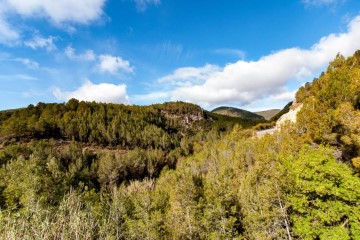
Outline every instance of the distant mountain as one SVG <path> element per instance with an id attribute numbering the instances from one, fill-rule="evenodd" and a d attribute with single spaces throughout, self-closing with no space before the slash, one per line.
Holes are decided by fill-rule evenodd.
<path id="1" fill-rule="evenodd" d="M 271 110 L 266 110 L 262 111 L 254 112 L 256 114 L 262 116 L 267 120 L 269 120 L 281 111 L 281 109 L 269 109 Z"/>
<path id="2" fill-rule="evenodd" d="M 241 109 L 230 107 L 223 106 L 221 107 L 216 108 L 210 112 L 233 117 L 237 117 L 249 119 L 258 120 L 262 120 L 266 119 L 264 117 L 252 112 Z"/>

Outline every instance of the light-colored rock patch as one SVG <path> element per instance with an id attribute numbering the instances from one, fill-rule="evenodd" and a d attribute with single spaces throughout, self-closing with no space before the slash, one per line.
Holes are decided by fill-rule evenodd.
<path id="1" fill-rule="evenodd" d="M 303 105 L 301 104 L 293 104 L 289 112 L 281 116 L 276 123 L 276 127 L 275 128 L 276 130 L 280 130 L 281 126 L 286 122 L 289 121 L 293 123 L 297 122 L 296 121 L 296 118 L 297 114 L 301 109 Z"/>
<path id="2" fill-rule="evenodd" d="M 290 111 L 287 113 L 281 116 L 276 123 L 276 126 L 272 128 L 264 130 L 261 130 L 256 132 L 256 136 L 260 138 L 266 135 L 267 134 L 272 134 L 276 131 L 279 131 L 284 124 L 288 121 L 295 123 L 296 121 L 297 114 L 301 109 L 303 105 L 295 102 L 290 108 Z"/>

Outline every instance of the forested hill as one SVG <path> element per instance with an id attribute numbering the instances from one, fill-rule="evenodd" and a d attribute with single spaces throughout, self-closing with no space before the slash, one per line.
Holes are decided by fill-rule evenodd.
<path id="1" fill-rule="evenodd" d="M 68 168 L 74 161 L 72 153 L 66 153 L 71 147 L 85 152 L 83 168 L 97 167 L 102 156 L 109 154 L 116 158 L 123 158 L 123 160 L 116 160 L 119 169 L 121 165 L 126 169 L 122 170 L 115 168 L 111 176 L 104 179 L 99 177 L 97 173 L 91 178 L 87 178 L 86 182 L 100 189 L 108 185 L 113 186 L 122 182 L 131 180 L 157 176 L 163 167 L 174 168 L 179 158 L 192 154 L 195 143 L 199 144 L 210 138 L 217 138 L 233 128 L 234 124 L 239 124 L 246 129 L 260 122 L 247 119 L 233 118 L 210 113 L 193 104 L 181 102 L 172 102 L 147 106 L 128 106 L 120 104 L 106 104 L 80 101 L 72 99 L 66 103 L 58 104 L 48 104 L 40 103 L 35 106 L 31 105 L 26 108 L 0 112 L 0 151 L 0 166 L 5 164 L 14 157 L 18 155 L 28 157 L 41 146 L 55 151 L 63 168 Z M 62 159 L 65 153 L 70 155 L 64 163 Z M 113 167 L 110 161 L 105 163 Z"/>
<path id="2" fill-rule="evenodd" d="M 282 110 L 280 109 L 271 109 L 267 110 L 254 112 L 256 114 L 262 116 L 267 120 L 269 120 L 276 115 L 280 113 L 279 112 Z"/>
<path id="3" fill-rule="evenodd" d="M 256 121 L 221 116 L 204 111 L 198 106 L 193 104 L 180 102 L 173 102 L 148 106 L 128 106 L 120 104 L 107 104 L 84 102 L 73 99 L 65 104 L 48 104 L 40 103 L 35 106 L 30 105 L 26 108 L 15 110 L 0 112 L 0 141 L 4 141 L 13 139 L 17 140 L 36 139 L 46 139 L 50 138 L 68 140 L 73 140 L 86 143 L 99 144 L 106 146 L 119 146 L 128 148 L 141 147 L 149 147 L 160 148 L 165 150 L 176 144 L 184 136 L 192 136 L 198 133 L 206 132 L 215 129 L 226 131 L 226 129 L 230 129 L 234 124 L 239 124 L 245 127 L 249 127 L 257 123 Z"/>
<path id="4" fill-rule="evenodd" d="M 257 120 L 265 120 L 265 118 L 264 117 L 252 112 L 245 110 L 232 107 L 227 107 L 223 106 L 213 109 L 211 112 L 227 116 L 244 118 L 248 119 Z"/>
<path id="5" fill-rule="evenodd" d="M 323 74 L 312 82 L 304 85 L 296 94 L 296 102 L 303 105 L 297 115 L 297 122 L 284 124 L 281 130 L 261 138 L 254 137 L 252 130 L 233 124 L 237 120 L 202 111 L 196 104 L 170 103 L 145 107 L 87 103 L 72 100 L 66 104 L 40 104 L 25 109 L 1 113 L 1 132 L 3 149 L 0 149 L 0 239 L 244 239 L 360 239 L 360 50 L 353 55 L 348 58 L 338 55 Z M 244 122 L 249 126 L 255 122 Z"/>

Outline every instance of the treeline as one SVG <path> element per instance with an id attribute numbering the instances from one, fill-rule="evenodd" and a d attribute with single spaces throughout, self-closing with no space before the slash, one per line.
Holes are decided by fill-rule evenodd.
<path id="1" fill-rule="evenodd" d="M 177 143 L 180 133 L 187 130 L 186 127 L 190 130 L 197 130 L 191 123 L 186 126 L 180 122 L 180 118 L 201 111 L 200 108 L 190 104 L 180 103 L 173 103 L 173 108 L 180 106 L 185 110 L 185 113 L 177 119 L 171 118 L 167 118 L 166 112 L 161 113 L 161 106 L 140 107 L 138 106 L 129 106 L 114 104 L 101 104 L 85 102 L 73 99 L 65 104 L 46 104 L 40 103 L 36 106 L 31 105 L 27 108 L 5 113 L 1 115 L 1 127 L 0 133 L 3 137 L 7 136 L 21 138 L 25 136 L 32 138 L 43 139 L 47 138 L 64 139 L 96 144 L 126 147 L 128 148 L 141 147 L 150 147 L 166 149 L 173 148 Z"/>

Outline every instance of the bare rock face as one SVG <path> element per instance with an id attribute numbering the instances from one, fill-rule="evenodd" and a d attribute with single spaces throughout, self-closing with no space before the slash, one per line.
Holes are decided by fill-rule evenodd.
<path id="1" fill-rule="evenodd" d="M 290 111 L 287 113 L 281 116 L 276 123 L 276 127 L 275 128 L 276 130 L 280 130 L 281 126 L 286 122 L 289 121 L 293 123 L 297 122 L 296 121 L 296 118 L 297 114 L 301 109 L 303 105 L 301 102 L 300 104 L 295 102 L 294 102 L 291 107 Z"/>
<path id="2" fill-rule="evenodd" d="M 200 121 L 204 119 L 204 116 L 203 111 L 197 111 L 199 112 L 194 112 L 190 114 L 188 114 L 182 117 L 182 121 L 183 123 L 186 127 L 186 129 L 190 127 L 190 126 L 193 122 Z"/>

